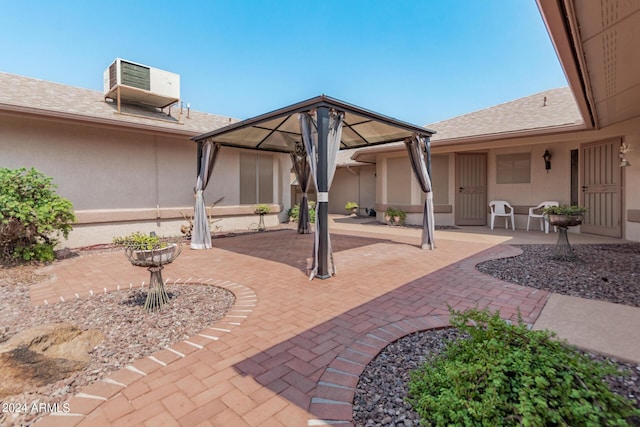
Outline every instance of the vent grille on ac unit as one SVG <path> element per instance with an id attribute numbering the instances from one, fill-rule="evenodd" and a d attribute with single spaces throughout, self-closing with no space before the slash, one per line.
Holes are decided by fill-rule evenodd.
<path id="1" fill-rule="evenodd" d="M 137 104 L 159 108 L 164 108 L 180 101 L 180 75 L 117 58 L 104 72 L 104 97 L 117 101 L 119 113 L 121 102 L 133 104 Z"/>
<path id="2" fill-rule="evenodd" d="M 145 90 L 150 90 L 150 68 L 131 63 L 125 61 L 121 61 L 121 84 Z"/>

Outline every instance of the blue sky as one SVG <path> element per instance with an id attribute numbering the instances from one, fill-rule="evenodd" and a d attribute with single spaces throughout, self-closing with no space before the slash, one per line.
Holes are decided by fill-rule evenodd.
<path id="1" fill-rule="evenodd" d="M 534 0 L 342 0 L 308 1 L 279 0 L 141 1 L 128 0 L 28 1 L 0 0 L 0 71 L 102 91 L 102 72 L 117 57 L 174 72 L 181 75 L 181 99 L 196 110 L 244 119 L 322 94 L 418 125 L 428 124 L 567 84 Z"/>

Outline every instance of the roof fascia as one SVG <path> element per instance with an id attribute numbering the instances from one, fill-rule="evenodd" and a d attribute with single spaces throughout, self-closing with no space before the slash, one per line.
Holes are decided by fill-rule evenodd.
<path id="1" fill-rule="evenodd" d="M 508 139 L 513 139 L 560 134 L 589 130 L 583 125 L 569 125 L 567 126 L 539 129 L 532 131 L 526 131 L 508 132 L 497 134 L 489 134 L 470 137 L 459 138 L 455 138 L 437 141 L 431 140 L 431 148 L 472 145 Z M 404 145 L 380 147 L 371 149 L 367 147 L 358 149 L 351 157 L 352 160 L 359 161 L 360 156 L 375 154 L 384 154 L 405 151 Z"/>
<path id="2" fill-rule="evenodd" d="M 5 113 L 17 116 L 23 116 L 27 115 L 50 121 L 75 122 L 80 122 L 89 126 L 117 128 L 124 128 L 129 130 L 147 133 L 160 134 L 190 138 L 198 133 L 191 131 L 186 131 L 149 125 L 133 123 L 107 119 L 53 111 L 0 103 L 0 113 Z"/>
<path id="3" fill-rule="evenodd" d="M 467 137 L 455 138 L 438 141 L 431 141 L 432 147 L 437 147 L 481 143 L 506 139 L 531 137 L 549 135 L 588 130 L 589 128 L 583 124 L 578 125 L 571 125 L 559 126 L 523 131 L 515 131 L 492 134 L 479 135 L 471 137 Z"/>
<path id="4" fill-rule="evenodd" d="M 561 0 L 536 0 L 540 12 L 555 50 L 586 126 L 590 129 L 597 128 L 597 117 L 591 89 L 583 58 L 583 52 L 574 11 L 571 1 Z"/>

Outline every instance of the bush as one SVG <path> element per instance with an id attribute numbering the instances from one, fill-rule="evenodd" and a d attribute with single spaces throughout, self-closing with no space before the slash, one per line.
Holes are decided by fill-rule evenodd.
<path id="1" fill-rule="evenodd" d="M 511 325 L 499 318 L 499 313 L 491 314 L 487 311 L 470 310 L 464 313 L 451 311 L 451 324 L 470 337 L 449 343 L 442 354 L 412 373 L 409 389 L 409 400 L 424 422 L 429 421 L 436 425 L 523 425 L 527 426 L 574 425 L 628 425 L 632 416 L 640 416 L 640 410 L 634 409 L 630 401 L 612 392 L 603 380 L 604 376 L 618 374 L 614 365 L 593 361 L 565 343 L 556 339 L 550 331 L 531 331 L 520 320 L 518 325 Z"/>
<path id="2" fill-rule="evenodd" d="M 257 204 L 253 213 L 262 215 L 270 213 L 270 206 L 267 204 Z"/>
<path id="3" fill-rule="evenodd" d="M 549 215 L 556 215 L 577 216 L 581 216 L 588 211 L 586 207 L 575 205 L 561 205 L 559 206 L 548 206 L 542 210 L 544 214 Z"/>
<path id="4" fill-rule="evenodd" d="M 391 225 L 396 223 L 394 217 L 399 217 L 398 225 L 404 224 L 405 221 L 407 216 L 406 212 L 392 207 L 388 207 L 385 212 L 385 216 L 389 216 L 390 217 L 390 221 Z"/>
<path id="5" fill-rule="evenodd" d="M 61 235 L 67 238 L 75 218 L 72 205 L 70 201 L 56 194 L 56 187 L 52 182 L 52 178 L 47 177 L 35 169 L 26 170 L 25 168 L 15 169 L 0 168 L 0 260 L 5 261 L 19 260 L 30 261 L 53 261 L 53 249 L 58 242 L 57 238 Z"/>
<path id="6" fill-rule="evenodd" d="M 296 203 L 289 211 L 289 216 L 292 221 L 297 222 L 299 218 L 300 206 Z M 316 217 L 315 209 L 316 201 L 309 201 L 308 204 L 310 223 L 315 223 Z"/>
<path id="7" fill-rule="evenodd" d="M 128 235 L 113 238 L 113 243 L 119 245 L 131 248 L 135 250 L 148 250 L 159 249 L 167 246 L 166 242 L 162 242 L 158 236 L 154 235 L 148 235 L 141 232 L 135 232 Z"/>
<path id="8" fill-rule="evenodd" d="M 352 202 L 350 201 L 346 203 L 345 208 L 348 211 L 350 211 L 354 209 L 358 209 L 359 207 L 358 203 L 356 202 Z"/>

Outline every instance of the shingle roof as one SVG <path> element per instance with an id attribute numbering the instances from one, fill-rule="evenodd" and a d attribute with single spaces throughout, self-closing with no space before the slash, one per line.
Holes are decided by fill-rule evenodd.
<path id="1" fill-rule="evenodd" d="M 520 135 L 529 132 L 552 132 L 567 128 L 581 127 L 584 123 L 575 100 L 571 91 L 568 87 L 563 87 L 546 91 L 466 114 L 442 121 L 426 125 L 427 128 L 438 132 L 431 137 L 431 141 L 436 144 L 458 143 L 463 144 L 474 138 L 492 138 L 497 139 L 507 137 L 514 134 Z M 378 151 L 392 151 L 401 150 L 405 147 L 403 142 L 397 142 L 378 147 L 358 149 L 353 155 L 358 159 L 363 159 L 365 154 L 372 154 Z"/>
<path id="2" fill-rule="evenodd" d="M 506 134 L 514 132 L 534 131 L 548 129 L 554 129 L 565 126 L 577 126 L 584 123 L 569 87 L 563 87 L 542 92 L 522 98 L 425 126 L 438 132 L 431 138 L 433 142 L 488 135 Z"/>
<path id="3" fill-rule="evenodd" d="M 193 136 L 222 127 L 237 121 L 233 118 L 205 113 L 191 110 L 188 116 L 185 108 L 181 118 L 178 122 L 178 107 L 171 108 L 171 117 L 165 113 L 133 107 L 125 106 L 121 109 L 122 114 L 117 114 L 115 102 L 106 102 L 101 92 L 0 72 L 0 109 L 19 109 L 23 111 L 38 112 L 81 120 L 105 122 L 110 122 L 116 125 L 138 126 Z"/>

